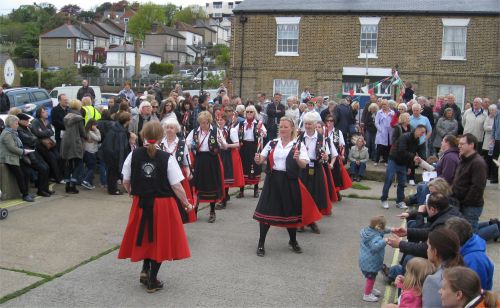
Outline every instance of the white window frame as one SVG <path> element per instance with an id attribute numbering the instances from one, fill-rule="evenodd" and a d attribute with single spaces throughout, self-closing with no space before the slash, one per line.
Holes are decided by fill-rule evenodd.
<path id="1" fill-rule="evenodd" d="M 66 47 L 67 49 L 71 49 L 72 47 L 72 39 L 67 39 Z"/>
<path id="2" fill-rule="evenodd" d="M 378 25 L 380 21 L 381 17 L 359 17 L 360 27 L 359 55 L 358 58 L 363 59 L 367 58 L 372 59 L 376 59 L 378 58 L 377 54 L 378 48 L 378 37 L 379 39 L 378 32 Z M 375 53 L 366 53 L 362 51 L 362 40 L 363 26 L 376 26 L 377 28 L 377 33 L 375 49 Z"/>
<path id="3" fill-rule="evenodd" d="M 289 96 L 294 96 L 298 97 L 299 93 L 299 80 L 293 79 L 274 79 L 273 82 L 273 93 L 277 93 L 277 92 L 281 93 L 283 98 L 285 99 Z M 280 91 L 282 90 L 277 87 L 277 82 L 281 82 L 296 83 L 296 86 L 294 86 L 295 90 L 294 92 L 288 92 L 287 93 Z"/>
<path id="4" fill-rule="evenodd" d="M 467 47 L 467 33 L 468 27 L 470 20 L 469 18 L 465 19 L 446 18 L 442 18 L 443 27 L 442 42 L 442 53 L 441 60 L 449 60 L 462 61 L 466 61 Z M 447 27 L 460 27 L 465 28 L 465 39 L 464 43 L 465 45 L 464 52 L 464 56 L 450 56 L 444 55 L 445 47 L 444 48 L 445 42 L 445 32 Z"/>
<path id="5" fill-rule="evenodd" d="M 276 21 L 276 52 L 275 56 L 299 56 L 299 51 L 300 29 L 300 21 L 301 17 L 275 17 Z M 278 27 L 281 25 L 296 25 L 299 27 L 297 31 L 297 51 L 295 52 L 287 52 L 279 51 L 279 46 Z"/>
<path id="6" fill-rule="evenodd" d="M 454 94 L 455 96 L 455 103 L 463 112 L 463 108 L 465 103 L 465 85 L 461 85 L 443 84 L 438 84 L 437 87 L 437 93 L 436 97 L 438 97 L 442 95 Z M 447 88 L 456 88 L 456 90 L 455 91 L 451 90 L 445 91 L 440 91 L 441 87 L 446 89 Z M 458 98 L 460 98 L 461 97 L 460 101 Z M 447 92 L 449 93 L 444 93 Z"/>

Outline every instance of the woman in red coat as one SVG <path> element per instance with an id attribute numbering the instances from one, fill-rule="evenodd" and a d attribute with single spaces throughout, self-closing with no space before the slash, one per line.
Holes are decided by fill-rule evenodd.
<path id="1" fill-rule="evenodd" d="M 156 278 L 162 262 L 166 260 L 178 260 L 190 257 L 190 252 L 184 229 L 175 198 L 177 197 L 186 211 L 190 211 L 192 207 L 187 198 L 181 183 L 184 177 L 174 157 L 168 153 L 160 150 L 158 145 L 162 139 L 163 131 L 159 122 L 149 122 L 144 125 L 141 134 L 145 144 L 128 155 L 124 163 L 122 171 L 123 177 L 123 184 L 129 195 L 133 197 L 133 201 L 128 223 L 126 228 L 118 255 L 119 259 L 130 258 L 132 262 L 143 260 L 143 266 L 140 275 L 140 282 L 146 285 L 148 294 L 163 288 L 163 283 Z"/>

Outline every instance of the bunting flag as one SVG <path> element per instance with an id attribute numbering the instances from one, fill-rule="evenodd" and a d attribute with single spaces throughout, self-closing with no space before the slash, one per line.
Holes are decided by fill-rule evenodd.
<path id="1" fill-rule="evenodd" d="M 368 94 L 373 95 L 374 93 L 374 88 L 372 88 L 368 90 Z"/>
<path id="2" fill-rule="evenodd" d="M 369 89 L 368 85 L 363 86 L 365 87 L 361 87 L 362 92 L 365 94 L 369 93 Z"/>

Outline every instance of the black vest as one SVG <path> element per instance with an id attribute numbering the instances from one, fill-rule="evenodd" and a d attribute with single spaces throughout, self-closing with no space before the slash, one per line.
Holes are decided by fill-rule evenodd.
<path id="1" fill-rule="evenodd" d="M 247 122 L 245 122 L 247 121 L 239 123 L 239 125 L 238 136 L 240 144 L 242 144 L 244 140 L 244 133 Z M 259 137 L 258 126 L 258 121 L 257 123 L 254 119 L 253 124 L 253 134 L 255 143 L 257 141 Z"/>
<path id="2" fill-rule="evenodd" d="M 300 168 L 295 159 L 293 158 L 294 152 L 298 148 L 300 152 L 300 147 L 301 142 L 299 138 L 296 143 L 292 146 L 292 148 L 287 156 L 286 161 L 286 169 L 287 177 L 291 179 L 295 179 L 299 178 L 300 172 Z M 268 155 L 267 162 L 267 174 L 269 175 L 272 170 L 273 165 L 270 161 L 270 155 Z M 271 149 L 269 153 L 274 150 L 277 144 L 278 140 L 276 139 L 270 142 L 270 147 Z"/>
<path id="3" fill-rule="evenodd" d="M 323 142 L 323 135 L 319 133 L 317 133 L 317 140 L 315 144 L 315 151 L 316 155 L 315 160 L 319 160 L 321 159 Z M 305 142 L 305 137 L 306 133 L 304 132 L 305 133 L 301 133 L 300 137 L 297 139 L 301 142 Z"/>
<path id="4" fill-rule="evenodd" d="M 219 150 L 219 147 L 217 137 L 217 129 L 218 128 L 212 127 L 209 134 L 206 138 L 208 138 L 208 142 L 209 152 L 210 154 L 214 155 L 218 154 Z M 199 131 L 198 129 L 195 129 L 193 133 L 193 138 L 194 148 L 192 148 L 192 149 L 196 155 L 198 152 L 198 148 L 200 147 L 200 143 L 204 140 L 200 140 Z"/>
<path id="5" fill-rule="evenodd" d="M 169 183 L 167 173 L 169 154 L 158 149 L 154 158 L 150 158 L 145 147 L 141 147 L 133 151 L 132 155 L 131 174 L 131 195 L 143 197 L 172 197 L 174 194 Z"/>

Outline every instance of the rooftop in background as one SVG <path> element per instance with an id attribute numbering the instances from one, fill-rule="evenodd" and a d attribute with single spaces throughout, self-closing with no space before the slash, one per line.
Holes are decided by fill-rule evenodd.
<path id="1" fill-rule="evenodd" d="M 499 0 L 477 0 L 473 1 L 467 0 L 386 0 L 382 1 L 378 0 L 355 0 L 351 1 L 341 0 L 266 0 L 245 0 L 236 7 L 233 11 L 235 14 L 244 12 L 263 13 L 283 13 L 287 12 L 294 13 L 325 13 L 329 12 L 348 13 L 383 13 L 388 14 L 392 13 L 405 14 L 464 14 L 495 15 L 500 14 L 500 5 Z"/>
<path id="2" fill-rule="evenodd" d="M 85 31 L 86 31 L 94 36 L 99 37 L 108 38 L 108 34 L 107 34 L 100 29 L 97 25 L 88 23 L 82 23 L 82 30 Z"/>
<path id="3" fill-rule="evenodd" d="M 93 40 L 78 29 L 80 27 L 72 25 L 64 24 L 63 25 L 45 33 L 40 36 L 42 38 L 79 38 L 89 40 Z"/>
<path id="4" fill-rule="evenodd" d="M 194 33 L 203 36 L 203 31 L 200 30 L 186 23 L 180 21 L 175 23 L 175 27 L 177 31 L 184 31 Z"/>
<path id="5" fill-rule="evenodd" d="M 177 31 L 177 30 L 167 26 L 158 25 L 153 23 L 152 30 L 150 33 L 147 33 L 153 35 L 165 34 L 183 39 L 185 39 L 186 38 Z"/>
<path id="6" fill-rule="evenodd" d="M 124 46 L 119 46 L 108 50 L 108 54 L 110 52 L 124 52 Z M 161 57 L 161 55 L 159 55 L 141 48 L 141 54 L 154 56 L 159 57 Z M 127 48 L 126 51 L 129 52 L 134 53 L 135 51 L 134 46 L 127 44 Z"/>

